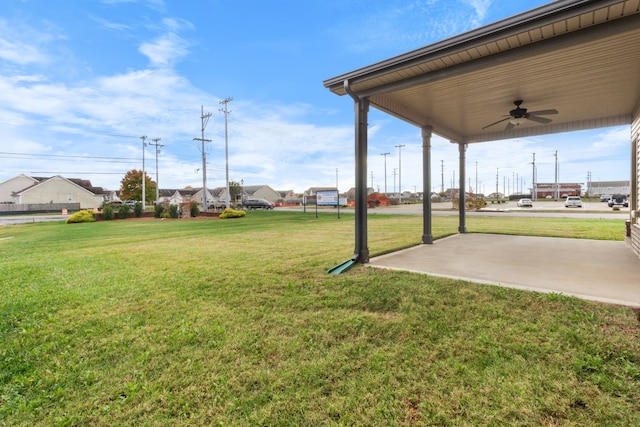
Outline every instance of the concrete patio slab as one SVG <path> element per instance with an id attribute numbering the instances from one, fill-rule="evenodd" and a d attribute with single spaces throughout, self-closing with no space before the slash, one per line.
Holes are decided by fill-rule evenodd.
<path id="1" fill-rule="evenodd" d="M 585 299 L 640 308 L 640 258 L 634 255 L 624 242 L 472 233 L 464 233 L 437 240 L 431 245 L 425 244 L 370 259 L 369 265 L 373 267 L 410 271 L 436 276 L 534 291 L 570 295 Z"/>

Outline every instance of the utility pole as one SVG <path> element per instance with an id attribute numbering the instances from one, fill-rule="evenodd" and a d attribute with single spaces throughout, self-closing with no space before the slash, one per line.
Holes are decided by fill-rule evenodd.
<path id="1" fill-rule="evenodd" d="M 220 102 L 219 103 L 224 105 L 224 109 L 219 109 L 219 111 L 223 112 L 225 116 L 225 156 L 226 164 L 225 168 L 226 174 L 226 207 L 229 208 L 230 206 L 230 193 L 229 182 L 228 147 L 228 116 L 230 112 L 228 109 L 228 104 L 234 98 L 228 97 Z"/>
<path id="2" fill-rule="evenodd" d="M 391 154 L 388 152 L 385 153 L 381 153 L 382 156 L 384 156 L 384 193 L 386 196 L 387 192 L 387 176 L 386 161 L 387 155 Z"/>
<path id="3" fill-rule="evenodd" d="M 558 176 L 558 163 L 557 150 L 556 150 L 554 155 L 555 157 L 555 200 L 558 201 L 559 199 L 559 195 Z"/>
<path id="4" fill-rule="evenodd" d="M 148 136 L 144 135 L 139 138 L 142 140 L 142 175 L 141 173 L 142 181 L 142 201 L 143 212 L 146 206 L 145 197 L 145 148 L 146 144 L 145 141 L 147 137 Z"/>
<path id="5" fill-rule="evenodd" d="M 156 148 L 155 152 L 156 156 L 156 200 L 156 205 L 159 201 L 159 186 L 158 165 L 158 155 L 160 151 L 159 147 L 164 147 L 164 145 L 157 143 L 162 139 L 157 137 L 151 140 L 155 142 L 153 143 L 149 143 L 149 145 L 154 145 Z"/>
<path id="6" fill-rule="evenodd" d="M 476 161 L 475 164 L 475 193 L 476 195 L 480 193 L 478 189 L 478 161 Z"/>
<path id="7" fill-rule="evenodd" d="M 535 167 L 536 169 L 535 162 L 535 153 L 533 153 L 532 170 L 532 199 L 534 202 L 537 198 L 536 184 L 536 180 Z"/>
<path id="8" fill-rule="evenodd" d="M 371 171 L 371 188 L 374 189 L 374 173 L 375 172 Z"/>
<path id="9" fill-rule="evenodd" d="M 204 132 L 207 124 L 212 114 L 210 112 L 205 114 L 203 110 L 203 106 L 201 104 L 201 138 L 192 138 L 202 143 L 202 160 L 203 164 L 202 168 L 203 172 L 203 178 L 202 209 L 206 211 L 208 207 L 206 193 L 207 195 L 206 180 L 206 159 L 205 142 L 211 142 L 211 139 L 204 139 Z"/>
<path id="10" fill-rule="evenodd" d="M 499 168 L 497 168 L 496 177 L 496 200 L 498 200 L 499 196 L 498 197 L 499 189 Z"/>
<path id="11" fill-rule="evenodd" d="M 441 160 L 441 193 L 444 193 L 444 162 L 445 161 Z"/>
<path id="12" fill-rule="evenodd" d="M 393 176 L 393 193 L 395 197 L 396 191 L 396 182 L 397 168 L 393 168 L 392 174 Z"/>
<path id="13" fill-rule="evenodd" d="M 394 147 L 398 148 L 399 152 L 399 164 L 398 175 L 399 183 L 398 187 L 399 199 L 400 204 L 402 202 L 401 173 L 401 149 L 406 146 L 402 143 L 401 145 L 397 145 Z"/>

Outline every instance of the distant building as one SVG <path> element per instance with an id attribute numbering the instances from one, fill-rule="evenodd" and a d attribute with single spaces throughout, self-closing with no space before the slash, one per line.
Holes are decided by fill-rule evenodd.
<path id="1" fill-rule="evenodd" d="M 589 196 L 596 196 L 616 194 L 630 195 L 630 181 L 626 181 L 591 181 L 586 191 L 588 192 Z"/>
<path id="2" fill-rule="evenodd" d="M 536 189 L 536 199 L 553 198 L 551 199 L 565 198 L 568 196 L 582 196 L 582 184 L 578 183 L 536 183 L 535 187 Z"/>
<path id="3" fill-rule="evenodd" d="M 94 187 L 89 180 L 74 178 L 65 178 L 61 176 L 45 177 L 32 177 L 22 174 L 0 183 L 0 203 L 22 205 L 63 204 L 79 204 L 81 209 L 99 208 L 105 200 L 107 193 L 102 187 Z"/>

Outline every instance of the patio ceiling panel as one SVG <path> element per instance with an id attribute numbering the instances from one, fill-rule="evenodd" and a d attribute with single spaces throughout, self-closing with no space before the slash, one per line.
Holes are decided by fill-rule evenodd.
<path id="1" fill-rule="evenodd" d="M 325 81 L 325 86 L 337 94 L 344 94 L 343 80 L 349 80 L 352 90 L 360 96 L 369 96 L 372 106 L 418 126 L 431 125 L 435 133 L 455 141 L 467 143 L 579 130 L 630 123 L 633 111 L 639 107 L 640 94 L 640 0 L 560 0 L 529 12 L 439 43 Z M 557 108 L 559 114 L 546 116 L 554 121 L 546 125 L 530 121 L 505 132 L 506 122 L 484 129 L 483 127 L 506 116 L 517 98 L 525 101 L 521 106 L 531 111 Z"/>

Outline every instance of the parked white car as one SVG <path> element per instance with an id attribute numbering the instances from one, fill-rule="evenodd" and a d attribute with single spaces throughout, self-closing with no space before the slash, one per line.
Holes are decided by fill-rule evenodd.
<path id="1" fill-rule="evenodd" d="M 582 207 L 582 202 L 580 197 L 578 196 L 568 196 L 565 201 L 564 204 L 565 207 Z"/>
<path id="2" fill-rule="evenodd" d="M 532 203 L 531 199 L 526 198 L 522 198 L 517 202 L 517 206 L 520 207 L 532 207 Z"/>

